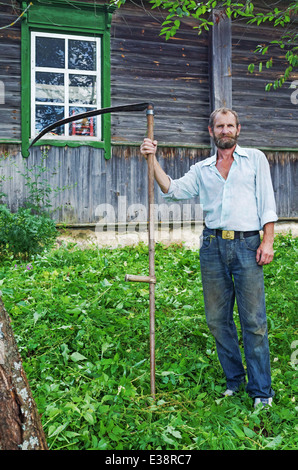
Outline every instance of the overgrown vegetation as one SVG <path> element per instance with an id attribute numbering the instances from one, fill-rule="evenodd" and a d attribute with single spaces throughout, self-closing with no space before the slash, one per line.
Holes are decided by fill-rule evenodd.
<path id="1" fill-rule="evenodd" d="M 42 253 L 46 249 L 52 247 L 57 237 L 58 233 L 55 223 L 52 216 L 54 212 L 52 205 L 53 197 L 68 188 L 53 188 L 50 182 L 51 175 L 47 175 L 48 171 L 46 164 L 47 154 L 42 152 L 39 165 L 30 167 L 26 159 L 24 159 L 24 170 L 19 169 L 8 154 L 0 155 L 0 169 L 9 166 L 13 166 L 15 172 L 21 174 L 24 181 L 24 188 L 26 188 L 26 199 L 23 195 L 23 205 L 13 212 L 5 202 L 8 198 L 3 191 L 3 184 L 8 179 L 13 179 L 13 177 L 8 178 L 0 174 L 0 259 L 2 254 L 27 258 L 38 253 Z M 58 170 L 54 169 L 53 174 Z M 16 186 L 15 190 L 20 190 Z"/>
<path id="2" fill-rule="evenodd" d="M 125 283 L 125 273 L 148 274 L 148 248 L 143 245 L 113 250 L 95 248 L 82 250 L 70 244 L 31 259 L 30 263 L 7 258 L 0 264 L 0 288 L 5 305 L 12 319 L 13 327 L 29 381 L 42 418 L 50 449 L 121 449 L 130 450 L 153 449 L 180 450 L 203 449 L 297 449 L 297 434 L 295 393 L 297 389 L 297 370 L 295 346 L 297 350 L 297 287 L 295 279 L 298 241 L 289 235 L 275 238 L 275 261 L 265 268 L 267 306 L 272 365 L 273 386 L 276 394 L 271 410 L 253 409 L 253 403 L 244 390 L 234 397 L 222 397 L 221 393 L 225 388 L 225 381 L 219 365 L 214 343 L 205 322 L 198 252 L 175 245 L 166 248 L 159 244 L 156 248 L 156 272 L 158 281 L 156 288 L 156 402 L 152 401 L 150 392 L 148 287 L 141 284 Z M 239 328 L 236 309 L 235 318 Z"/>
<path id="3" fill-rule="evenodd" d="M 55 223 L 50 217 L 45 214 L 40 215 L 32 214 L 31 209 L 19 208 L 17 212 L 13 213 L 8 209 L 6 205 L 0 205 L 0 252 L 5 253 L 11 253 L 14 255 L 23 255 L 27 257 L 37 253 L 43 252 L 45 248 L 52 246 L 57 237 L 58 233 L 56 229 Z"/>

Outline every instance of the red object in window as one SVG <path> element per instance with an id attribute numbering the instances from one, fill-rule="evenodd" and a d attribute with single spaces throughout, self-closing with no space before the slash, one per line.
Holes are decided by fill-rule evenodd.
<path id="1" fill-rule="evenodd" d="M 76 123 L 75 120 L 72 124 L 72 135 L 76 135 Z M 75 110 L 73 110 L 72 115 L 75 115 Z"/>

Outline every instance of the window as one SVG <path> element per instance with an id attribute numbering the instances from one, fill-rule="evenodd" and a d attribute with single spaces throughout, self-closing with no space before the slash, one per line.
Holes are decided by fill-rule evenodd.
<path id="1" fill-rule="evenodd" d="M 29 156 L 29 143 L 40 131 L 52 123 L 72 115 L 110 106 L 110 29 L 113 12 L 115 8 L 108 4 L 103 4 L 57 0 L 45 0 L 34 2 L 29 8 L 22 23 L 22 155 Z M 34 145 L 68 146 L 72 147 L 86 145 L 104 149 L 106 158 L 110 157 L 111 143 L 110 115 L 106 114 L 67 124 L 47 134 Z M 25 1 L 22 8 L 26 7 Z"/>
<path id="2" fill-rule="evenodd" d="M 42 33 L 32 32 L 31 37 L 31 59 L 32 63 L 31 74 L 31 140 L 43 129 L 54 122 L 69 116 L 101 108 L 100 49 L 100 38 L 93 39 L 81 36 Z M 100 117 L 92 117 L 84 120 L 74 122 L 59 128 L 46 137 L 48 138 L 63 139 L 67 138 L 76 139 L 101 139 L 101 132 Z"/>

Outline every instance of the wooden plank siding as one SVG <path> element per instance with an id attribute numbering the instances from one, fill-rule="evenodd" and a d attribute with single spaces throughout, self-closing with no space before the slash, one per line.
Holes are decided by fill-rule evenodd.
<path id="1" fill-rule="evenodd" d="M 147 207 L 147 163 L 140 154 L 138 146 L 113 146 L 112 153 L 112 158 L 108 160 L 104 159 L 102 150 L 89 147 L 69 148 L 51 147 L 45 162 L 48 172 L 44 174 L 53 188 L 69 186 L 69 188 L 52 198 L 53 207 L 60 208 L 54 215 L 58 222 L 74 225 L 79 224 L 95 224 L 98 220 L 96 213 L 96 207 L 105 204 L 111 207 L 114 220 L 109 218 L 108 222 L 129 222 L 139 215 L 140 208 L 136 205 Z M 298 218 L 297 160 L 298 152 L 266 152 L 269 161 L 279 217 L 284 218 Z M 2 191 L 10 196 L 5 200 L 14 211 L 22 204 L 28 193 L 23 179 L 18 171 L 24 173 L 26 167 L 38 167 L 41 163 L 41 151 L 35 147 L 29 159 L 23 159 L 17 146 L 10 147 L 11 161 L 2 162 L 7 180 L 2 186 Z M 158 154 L 159 163 L 171 177 L 178 178 L 188 171 L 191 165 L 209 156 L 209 150 L 182 147 L 174 148 L 169 146 L 160 148 Z M 196 206 L 199 202 L 198 197 L 189 201 L 180 202 L 174 215 L 170 214 L 170 219 L 179 220 L 183 205 L 188 204 L 191 208 L 185 209 L 190 221 L 194 217 Z M 158 221 L 167 221 L 169 217 L 169 207 L 162 207 L 164 201 L 159 193 L 158 187 L 155 186 L 156 203 L 159 209 Z M 3 146 L 0 150 L 0 155 L 3 154 Z"/>
<path id="2" fill-rule="evenodd" d="M 274 190 L 278 216 L 282 218 L 297 218 L 298 214 L 298 170 L 297 166 L 298 156 L 298 152 L 273 152 L 267 151 L 266 155 L 270 165 L 272 181 Z"/>
<path id="3" fill-rule="evenodd" d="M 278 47 L 271 48 L 268 56 L 256 56 L 254 52 L 258 44 L 264 44 L 278 37 L 278 31 L 267 25 L 258 28 L 252 25 L 248 25 L 242 22 L 233 22 L 232 31 L 232 61 L 233 65 L 232 78 L 233 108 L 239 113 L 243 126 L 241 134 L 241 141 L 244 146 L 254 146 L 273 149 L 298 149 L 298 106 L 291 103 L 291 94 L 293 90 L 289 88 L 293 81 L 298 79 L 298 74 L 292 74 L 291 78 L 279 89 L 266 92 L 265 87 L 267 83 L 276 79 L 276 73 L 281 75 L 285 68 L 285 63 Z M 262 59 L 263 59 L 263 71 L 252 74 L 248 72 L 248 65 Z M 274 67 L 266 70 L 265 63 L 270 57 L 274 57 Z"/>
<path id="4" fill-rule="evenodd" d="M 16 23 L 14 26 L 0 30 L 0 79 L 5 89 L 5 102 L 0 104 L 0 115 L 1 119 L 0 134 L 0 139 L 15 140 L 19 141 L 21 138 L 21 117 L 20 113 L 21 105 L 21 55 L 20 48 L 21 42 L 20 23 Z M 1 2 L 0 27 L 11 24 L 21 12 L 20 9 L 14 9 L 9 1 Z"/>
<path id="5" fill-rule="evenodd" d="M 162 22 L 165 16 L 164 12 L 156 10 L 152 11 L 129 4 L 124 8 L 116 11 L 113 18 L 111 36 L 111 96 L 113 105 L 141 101 L 152 101 L 155 105 L 155 135 L 159 142 L 165 143 L 209 146 L 209 138 L 206 132 L 210 111 L 209 98 L 208 37 L 207 33 L 200 36 L 193 30 L 193 23 L 188 20 L 182 20 L 181 28 L 175 37 L 167 41 L 159 35 Z M 135 142 L 143 138 L 146 130 L 146 123 L 142 122 L 139 115 L 112 116 L 112 141 L 117 142 Z"/>
<path id="6" fill-rule="evenodd" d="M 160 144 L 158 158 L 165 171 L 173 178 L 179 178 L 195 163 L 210 155 L 210 143 L 207 129 L 209 113 L 212 107 L 210 63 L 210 36 L 206 33 L 199 37 L 190 20 L 184 19 L 176 37 L 167 41 L 158 34 L 166 12 L 158 9 L 152 11 L 135 2 L 130 2 L 124 7 L 114 12 L 111 31 L 111 97 L 112 105 L 128 104 L 140 101 L 153 101 L 155 105 L 155 137 Z M 127 222 L 140 215 L 141 206 L 147 207 L 147 166 L 139 151 L 139 145 L 146 133 L 146 113 L 112 114 L 112 156 L 110 160 L 105 159 L 102 150 L 86 146 L 76 148 L 50 147 L 46 161 L 47 176 L 52 187 L 70 186 L 53 200 L 54 207 L 61 208 L 54 214 L 57 222 L 73 225 L 95 224 L 98 220 L 97 207 L 106 204 L 113 208 L 116 221 Z M 264 87 L 272 72 L 252 75 L 247 72 L 247 67 L 254 57 L 253 52 L 258 43 L 272 38 L 273 30 L 269 27 L 248 26 L 241 22 L 232 22 L 232 105 L 239 113 L 242 126 L 240 145 L 264 148 L 270 165 L 279 218 L 298 218 L 297 158 L 298 154 L 297 107 L 290 100 L 291 90 L 285 85 L 281 90 L 265 93 Z M 0 155 L 11 155 L 11 160 L 0 161 L 0 173 L 7 178 L 1 190 L 9 195 L 4 201 L 14 210 L 22 205 L 28 193 L 18 169 L 23 173 L 26 166 L 37 168 L 41 161 L 41 151 L 39 147 L 32 148 L 29 159 L 23 159 L 20 152 L 20 110 L 21 104 L 20 85 L 20 53 L 21 43 L 19 21 L 15 26 L 0 31 L 0 78 L 5 84 L 5 104 L 0 104 Z M 20 11 L 12 9 L 10 0 L 2 0 L 0 26 L 8 25 L 15 19 Z M 175 220 L 179 211 L 170 215 L 156 186 L 156 203 L 159 207 L 158 220 L 167 220 L 169 216 Z M 188 213 L 190 220 L 194 217 L 197 200 L 193 200 L 188 203 L 191 209 Z M 277 65 L 281 70 L 282 60 L 278 59 Z M 180 209 L 186 203 L 180 203 Z"/>
<path id="7" fill-rule="evenodd" d="M 24 180 L 21 175 L 25 173 L 27 168 L 38 168 L 41 164 L 48 169 L 41 177 L 47 179 L 52 188 L 69 187 L 56 195 L 52 193 L 51 199 L 54 208 L 58 208 L 54 215 L 57 221 L 69 224 L 91 224 L 97 221 L 96 212 L 97 207 L 105 204 L 111 206 L 115 220 L 109 218 L 108 222 L 116 221 L 123 223 L 131 220 L 138 215 L 137 205 L 147 207 L 147 164 L 144 158 L 140 155 L 139 148 L 128 146 L 117 146 L 113 148 L 112 158 L 108 160 L 104 159 L 102 150 L 90 147 L 72 148 L 51 147 L 47 154 L 47 158 L 43 162 L 41 151 L 35 147 L 29 159 L 23 159 L 16 145 L 9 158 L 0 165 L 5 168 L 6 181 L 2 185 L 2 191 L 10 196 L 3 202 L 7 202 L 14 212 L 21 206 L 28 196 L 28 190 L 24 185 Z M 190 165 L 204 158 L 209 155 L 208 150 L 180 148 L 176 149 L 163 147 L 160 151 L 159 158 L 166 171 L 174 177 L 178 177 L 189 169 Z M 164 206 L 158 216 L 159 220 L 167 220 L 169 210 Z M 156 186 L 156 205 L 165 204 Z M 199 201 L 191 201 L 187 203 L 194 207 Z M 5 150 L 0 148 L 0 155 Z"/>

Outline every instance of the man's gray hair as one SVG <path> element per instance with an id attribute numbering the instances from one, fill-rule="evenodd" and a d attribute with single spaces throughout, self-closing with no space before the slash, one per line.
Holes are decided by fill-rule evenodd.
<path id="1" fill-rule="evenodd" d="M 239 118 L 239 117 L 236 111 L 233 110 L 229 108 L 223 107 L 222 107 L 213 111 L 210 116 L 209 121 L 209 127 L 214 128 L 214 121 L 217 114 L 226 114 L 230 112 L 231 113 L 235 116 L 237 129 L 240 123 Z"/>

